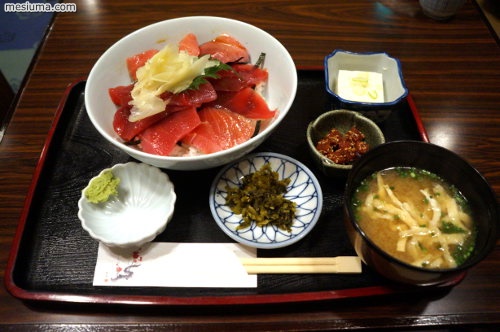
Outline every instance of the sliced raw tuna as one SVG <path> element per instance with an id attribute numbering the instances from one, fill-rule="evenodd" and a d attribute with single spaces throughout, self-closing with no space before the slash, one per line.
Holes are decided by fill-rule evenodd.
<path id="1" fill-rule="evenodd" d="M 212 57 L 224 63 L 228 63 L 237 62 L 245 63 L 250 62 L 250 56 L 248 50 L 238 41 L 234 38 L 228 35 L 221 35 L 212 40 L 204 43 L 199 46 L 200 50 L 200 55 L 204 55 L 208 54 Z"/>
<path id="2" fill-rule="evenodd" d="M 135 55 L 127 58 L 126 61 L 128 71 L 130 76 L 134 81 L 137 79 L 136 74 L 137 69 L 141 67 L 151 58 L 157 53 L 160 51 L 156 49 L 151 49 Z"/>
<path id="3" fill-rule="evenodd" d="M 217 97 L 217 94 L 211 83 L 207 82 L 207 83 L 200 85 L 198 89 L 190 89 L 177 94 L 173 94 L 169 92 L 162 94 L 161 98 L 165 100 L 170 100 L 165 110 L 168 113 L 176 112 L 192 106 L 196 107 L 200 107 L 202 104 L 214 101 Z M 118 106 L 127 106 L 132 99 L 131 94 L 134 85 L 132 84 L 125 86 L 118 86 L 109 89 L 109 94 L 113 103 Z"/>
<path id="4" fill-rule="evenodd" d="M 183 145 L 191 146 L 195 148 L 199 151 L 205 154 L 213 153 L 219 151 L 223 150 L 223 147 L 219 144 L 216 133 L 211 123 L 207 122 L 202 122 L 199 126 L 185 136 L 181 141 Z"/>
<path id="5" fill-rule="evenodd" d="M 218 72 L 219 78 L 215 79 L 209 79 L 216 91 L 238 91 L 246 87 L 254 87 L 259 84 L 265 83 L 268 78 L 268 72 L 265 70 L 250 64 L 232 64 L 232 70 L 226 70 Z"/>
<path id="6" fill-rule="evenodd" d="M 242 143 L 251 138 L 255 130 L 256 121 L 245 117 L 239 114 L 232 112 L 225 108 L 205 107 L 198 112 L 200 119 L 202 123 L 182 139 L 182 143 L 188 145 L 192 146 L 204 153 L 211 153 L 227 149 Z"/>
<path id="7" fill-rule="evenodd" d="M 227 34 L 220 34 L 213 40 L 216 42 L 223 43 L 227 44 L 232 45 L 241 49 L 242 49 L 246 50 L 245 46 L 238 40 L 235 38 Z"/>
<path id="8" fill-rule="evenodd" d="M 254 133 L 257 123 L 266 125 L 266 120 L 274 117 L 276 112 L 270 109 L 261 95 L 255 91 L 256 86 L 267 83 L 268 77 L 267 71 L 250 64 L 250 55 L 247 49 L 236 39 L 228 35 L 221 35 L 210 41 L 200 45 L 195 34 L 187 34 L 178 44 L 180 50 L 194 56 L 201 56 L 208 54 L 217 59 L 232 66 L 232 70 L 218 72 L 220 79 L 207 79 L 208 83 L 200 85 L 197 89 L 187 90 L 178 94 L 166 93 L 159 96 L 168 102 L 164 111 L 136 122 L 128 121 L 131 109 L 130 103 L 133 84 L 111 88 L 108 91 L 112 102 L 118 106 L 113 122 L 114 129 L 121 138 L 126 141 L 138 140 L 139 146 L 144 152 L 160 155 L 169 155 L 175 152 L 176 145 L 180 143 L 191 145 L 203 153 L 211 153 L 233 147 L 250 139 Z M 159 51 L 152 49 L 130 57 L 126 61 L 130 76 L 135 81 L 137 71 Z"/>
<path id="9" fill-rule="evenodd" d="M 199 86 L 198 89 L 189 89 L 177 94 L 173 94 L 170 92 L 166 92 L 161 95 L 161 98 L 169 101 L 167 105 L 174 106 L 184 106 L 182 107 L 190 106 L 199 107 L 203 104 L 216 100 L 217 94 L 212 84 L 208 82 Z"/>
<path id="10" fill-rule="evenodd" d="M 217 100 L 210 105 L 213 106 L 221 106 L 227 108 L 232 111 L 252 119 L 269 119 L 275 116 L 276 112 L 271 110 L 268 106 L 264 98 L 252 88 L 248 87 L 236 92 L 219 92 Z"/>
<path id="11" fill-rule="evenodd" d="M 195 107 L 191 107 L 184 110 L 172 113 L 162 120 L 145 129 L 140 136 L 142 150 L 145 152 L 165 156 L 170 154 L 178 142 L 187 134 L 197 127 L 201 122 Z"/>
<path id="12" fill-rule="evenodd" d="M 120 106 L 128 105 L 128 103 L 132 100 L 131 93 L 131 92 L 133 88 L 133 84 L 129 84 L 131 85 L 123 86 L 118 86 L 111 88 L 108 89 L 108 92 L 112 101 L 115 105 Z"/>
<path id="13" fill-rule="evenodd" d="M 253 87 L 262 83 L 267 82 L 268 78 L 268 71 L 266 70 L 251 64 L 236 64 L 232 65 L 233 69 L 246 84 Z"/>
<path id="14" fill-rule="evenodd" d="M 159 113 L 154 115 L 135 122 L 131 122 L 128 120 L 130 113 L 131 105 L 125 104 L 118 109 L 115 113 L 113 124 L 114 129 L 116 133 L 120 136 L 120 138 L 127 142 L 131 141 L 138 135 L 147 128 L 166 117 L 166 112 Z"/>
<path id="15" fill-rule="evenodd" d="M 199 45 L 197 38 L 193 33 L 190 33 L 185 36 L 181 40 L 178 45 L 179 49 L 179 51 L 184 51 L 193 56 L 199 56 L 200 52 Z"/>

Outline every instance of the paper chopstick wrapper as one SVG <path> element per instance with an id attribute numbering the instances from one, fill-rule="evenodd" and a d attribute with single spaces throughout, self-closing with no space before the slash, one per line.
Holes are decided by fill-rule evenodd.
<path id="1" fill-rule="evenodd" d="M 113 249 L 100 244 L 94 276 L 93 286 L 163 287 L 180 287 L 257 288 L 257 274 L 275 273 L 280 274 L 325 273 L 361 273 L 361 260 L 357 257 L 348 256 L 311 258 L 256 258 L 256 249 L 233 243 L 160 243 L 154 242 L 135 250 L 115 248 Z"/>
<path id="2" fill-rule="evenodd" d="M 173 243 L 154 242 L 134 250 L 117 248 L 113 249 L 101 244 L 99 246 L 93 284 L 95 286 L 156 287 L 178 287 L 257 288 L 257 276 L 248 274 L 241 263 L 239 258 L 250 258 L 256 256 L 256 249 L 233 243 Z"/>
<path id="3" fill-rule="evenodd" d="M 294 274 L 317 273 L 362 273 L 362 267 L 360 258 L 356 256 L 338 256 L 338 257 L 284 258 L 241 258 L 240 260 L 249 274 L 268 274 L 273 273 L 280 274 Z"/>

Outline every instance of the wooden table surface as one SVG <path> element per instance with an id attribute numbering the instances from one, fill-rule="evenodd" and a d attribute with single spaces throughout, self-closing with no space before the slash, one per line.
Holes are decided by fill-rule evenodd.
<path id="1" fill-rule="evenodd" d="M 94 1 L 76 0 L 77 12 L 57 14 L 26 85 L 0 148 L 0 275 L 4 275 L 8 255 L 32 176 L 58 104 L 68 84 L 86 76 L 97 59 L 113 42 L 136 29 L 157 21 L 189 15 L 207 15 L 231 17 L 256 25 L 277 37 L 290 52 L 298 67 L 320 67 L 325 55 L 336 49 L 356 51 L 384 51 L 400 59 L 406 83 L 417 106 L 431 142 L 455 151 L 467 160 L 483 174 L 499 197 L 500 191 L 500 46 L 487 26 L 475 2 L 469 0 L 451 21 L 437 22 L 422 15 L 417 1 L 329 0 L 306 1 L 258 0 L 239 3 L 219 0 L 152 1 Z M 25 303 L 10 295 L 5 288 L 0 288 L 0 330 L 63 330 L 79 327 L 85 330 L 123 330 L 125 325 L 129 329 L 214 331 L 251 330 L 315 330 L 395 327 L 401 329 L 432 327 L 437 328 L 460 326 L 486 326 L 491 328 L 500 324 L 500 245 L 497 241 L 496 249 L 485 260 L 470 271 L 461 283 L 446 291 L 426 292 L 411 298 L 404 296 L 386 296 L 296 304 L 199 308 L 189 308 L 71 305 L 48 303 Z"/>

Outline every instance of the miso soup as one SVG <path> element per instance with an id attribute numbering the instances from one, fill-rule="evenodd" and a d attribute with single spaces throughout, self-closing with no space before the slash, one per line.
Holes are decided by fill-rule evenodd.
<path id="1" fill-rule="evenodd" d="M 436 175 L 425 170 L 408 167 L 397 167 L 376 172 L 364 180 L 356 191 L 353 198 L 352 203 L 356 218 L 361 228 L 374 243 L 389 254 L 401 261 L 420 267 L 432 269 L 442 269 L 453 268 L 462 264 L 473 251 L 475 240 L 475 231 L 474 222 L 467 201 L 456 188 Z"/>

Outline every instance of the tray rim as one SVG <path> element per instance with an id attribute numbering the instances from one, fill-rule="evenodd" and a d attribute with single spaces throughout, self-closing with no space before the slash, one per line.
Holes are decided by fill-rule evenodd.
<path id="1" fill-rule="evenodd" d="M 241 295 L 201 296 L 171 296 L 96 294 L 77 294 L 66 292 L 58 292 L 34 291 L 25 289 L 16 284 L 13 275 L 24 231 L 35 192 L 56 130 L 69 98 L 73 91 L 77 86 L 86 82 L 86 77 L 81 77 L 68 84 L 57 107 L 56 112 L 46 138 L 36 166 L 14 237 L 5 270 L 4 284 L 9 293 L 16 298 L 27 301 L 45 301 L 75 303 L 113 304 L 144 305 L 195 306 L 242 305 L 311 302 L 393 294 L 420 290 L 423 288 L 396 284 L 390 285 L 379 285 L 350 289 L 270 294 Z M 422 141 L 429 142 L 427 134 L 412 96 L 409 93 L 406 99 Z M 466 273 L 464 273 L 446 283 L 431 288 L 443 288 L 454 286 L 462 281 Z M 323 66 L 317 67 L 301 67 L 296 70 L 308 72 L 323 70 Z"/>

